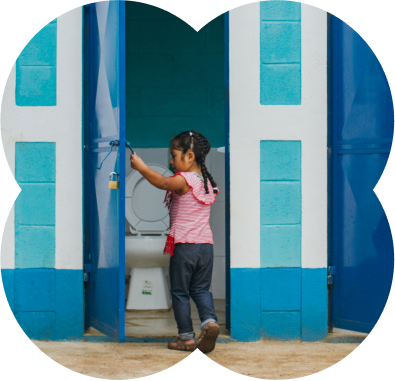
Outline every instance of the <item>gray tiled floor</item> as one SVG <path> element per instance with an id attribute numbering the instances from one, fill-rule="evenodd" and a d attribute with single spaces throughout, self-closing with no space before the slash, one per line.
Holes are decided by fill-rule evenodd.
<path id="1" fill-rule="evenodd" d="M 168 311 L 126 311 L 125 318 L 125 336 L 173 336 L 177 335 L 177 327 L 172 308 Z M 219 323 L 221 336 L 229 336 L 229 331 L 226 330 L 225 325 L 225 300 L 219 299 L 214 300 L 215 308 Z M 200 331 L 199 327 L 200 322 L 195 304 L 191 300 L 191 307 L 192 319 L 196 335 L 198 335 Z M 101 335 L 101 333 L 92 328 L 86 335 Z"/>

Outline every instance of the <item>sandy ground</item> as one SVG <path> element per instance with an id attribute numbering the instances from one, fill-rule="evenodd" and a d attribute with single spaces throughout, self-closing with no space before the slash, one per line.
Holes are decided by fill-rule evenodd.
<path id="1" fill-rule="evenodd" d="M 247 376 L 265 379 L 286 379 L 306 376 L 328 368 L 341 360 L 354 350 L 360 344 L 345 344 L 260 341 L 252 343 L 235 343 L 217 344 L 215 350 L 207 356 L 221 365 L 231 370 Z M 51 358 L 60 364 L 72 370 L 92 377 L 118 380 L 142 377 L 162 371 L 176 364 L 190 353 L 168 350 L 166 344 L 104 343 L 74 342 L 55 342 L 33 341 L 41 350 Z"/>

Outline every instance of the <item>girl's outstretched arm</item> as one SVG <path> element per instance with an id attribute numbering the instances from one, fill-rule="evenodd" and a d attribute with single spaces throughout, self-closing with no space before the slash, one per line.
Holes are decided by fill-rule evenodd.
<path id="1" fill-rule="evenodd" d="M 183 177 L 179 175 L 174 177 L 166 177 L 147 166 L 140 157 L 136 154 L 130 154 L 131 162 L 131 167 L 136 170 L 137 170 L 153 185 L 158 188 L 163 190 L 178 191 L 182 193 L 186 193 L 189 189 L 188 185 Z"/>

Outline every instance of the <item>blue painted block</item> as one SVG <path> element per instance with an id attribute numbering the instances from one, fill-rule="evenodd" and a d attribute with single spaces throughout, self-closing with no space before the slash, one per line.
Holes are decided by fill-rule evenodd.
<path id="1" fill-rule="evenodd" d="M 288 20 L 301 21 L 301 5 L 299 2 L 289 1 L 260 1 L 260 8 L 261 20 Z"/>
<path id="2" fill-rule="evenodd" d="M 261 269 L 261 310 L 266 312 L 271 311 L 300 311 L 301 291 L 301 268 L 294 268 L 292 269 Z"/>
<path id="3" fill-rule="evenodd" d="M 51 268 L 55 267 L 55 226 L 20 226 L 15 228 L 15 268 Z"/>
<path id="4" fill-rule="evenodd" d="M 132 20 L 143 20 L 150 19 L 148 20 L 161 19 L 174 19 L 176 16 L 158 7 L 153 6 L 146 4 L 132 1 L 134 2 L 127 2 L 125 8 L 125 18 Z M 131 23 L 126 23 L 127 25 Z"/>
<path id="5" fill-rule="evenodd" d="M 15 203 L 15 223 L 21 225 L 46 225 L 55 226 L 55 184 L 51 183 L 41 183 L 43 184 L 35 183 L 26 183 L 22 184 L 19 184 L 22 190 Z"/>
<path id="6" fill-rule="evenodd" d="M 23 66 L 17 65 L 16 70 L 16 85 L 15 89 L 16 103 L 17 106 L 56 106 L 56 66 Z"/>
<path id="7" fill-rule="evenodd" d="M 57 24 L 56 22 L 50 23 L 40 30 L 30 41 L 26 46 L 18 58 L 17 65 L 25 65 L 29 66 L 33 65 L 54 66 L 56 65 L 57 39 Z"/>
<path id="8" fill-rule="evenodd" d="M 56 329 L 55 340 L 64 340 L 81 339 L 83 336 L 83 317 L 84 313 L 83 304 L 83 270 L 56 270 Z"/>
<path id="9" fill-rule="evenodd" d="M 266 340 L 279 340 L 281 341 L 296 340 L 300 339 L 301 334 L 300 323 L 300 312 L 262 312 L 261 318 L 262 330 L 262 338 Z"/>
<path id="10" fill-rule="evenodd" d="M 55 312 L 17 312 L 15 315 L 16 319 L 25 333 L 30 339 L 41 340 L 54 340 L 55 324 Z"/>
<path id="11" fill-rule="evenodd" d="M 126 91 L 126 117 L 142 116 L 141 115 L 141 91 L 139 88 L 133 87 L 129 87 Z"/>
<path id="12" fill-rule="evenodd" d="M 301 141 L 260 141 L 260 148 L 261 151 L 260 180 L 301 180 Z"/>
<path id="13" fill-rule="evenodd" d="M 261 224 L 301 224 L 301 187 L 299 181 L 285 182 L 287 181 L 261 181 Z"/>
<path id="14" fill-rule="evenodd" d="M 303 268 L 302 273 L 302 341 L 319 341 L 325 339 L 327 335 L 327 302 L 327 268 L 319 268 L 315 269 Z"/>
<path id="15" fill-rule="evenodd" d="M 5 294 L 8 302 L 12 311 L 14 312 L 14 270 L 12 269 L 1 269 L 1 274 L 2 282 Z"/>
<path id="16" fill-rule="evenodd" d="M 260 76 L 261 80 L 260 99 L 260 103 L 263 105 L 301 105 L 301 64 L 275 64 L 269 65 L 261 64 L 261 71 Z"/>
<path id="17" fill-rule="evenodd" d="M 224 52 L 224 35 L 225 31 L 224 22 L 225 18 L 224 17 L 224 13 L 213 20 L 204 27 L 206 34 L 206 44 L 207 42 L 206 51 L 209 52 Z"/>
<path id="18" fill-rule="evenodd" d="M 261 225 L 260 248 L 261 268 L 271 267 L 301 267 L 301 225 Z"/>
<path id="19" fill-rule="evenodd" d="M 55 269 L 15 269 L 15 312 L 44 312 L 55 311 Z"/>
<path id="20" fill-rule="evenodd" d="M 38 142 L 33 143 L 29 142 L 17 142 L 15 145 L 15 177 L 18 182 L 55 182 L 56 174 L 56 143 Z"/>
<path id="21" fill-rule="evenodd" d="M 301 63 L 301 27 L 300 22 L 266 22 L 262 21 L 260 31 L 261 51 L 260 55 L 261 59 L 261 63 L 269 64 L 278 63 Z"/>
<path id="22" fill-rule="evenodd" d="M 247 342 L 260 340 L 260 269 L 252 269 L 232 268 L 230 277 L 231 281 L 231 337 L 237 340 Z"/>
<path id="23" fill-rule="evenodd" d="M 162 19 L 153 20 L 148 19 L 140 23 L 140 36 L 141 40 L 140 45 L 140 51 L 144 53 L 156 54 L 157 53 L 171 53 L 174 48 L 175 37 L 179 29 L 178 20 L 174 19 Z"/>

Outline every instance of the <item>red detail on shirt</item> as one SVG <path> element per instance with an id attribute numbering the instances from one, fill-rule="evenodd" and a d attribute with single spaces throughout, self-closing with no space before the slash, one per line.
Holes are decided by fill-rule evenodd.
<path id="1" fill-rule="evenodd" d="M 215 194 L 209 179 L 207 182 L 209 193 L 206 194 L 203 182 L 192 172 L 179 172 L 171 177 L 179 175 L 183 176 L 189 186 L 189 190 L 181 196 L 172 191 L 167 191 L 165 199 L 166 205 L 170 206 L 170 230 L 163 253 L 173 255 L 174 249 L 176 243 L 208 243 L 213 244 L 213 237 L 209 222 L 211 206 L 214 202 L 219 191 Z"/>

